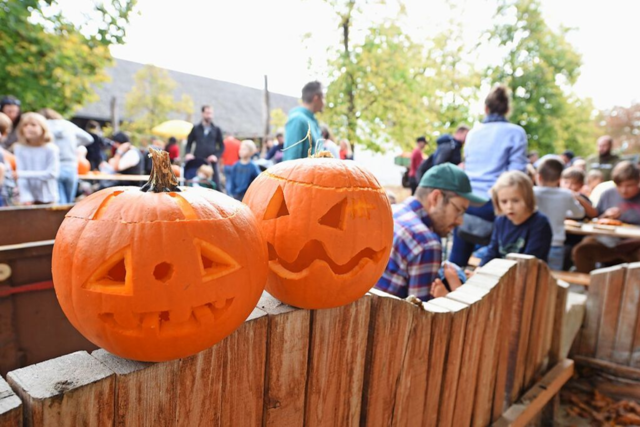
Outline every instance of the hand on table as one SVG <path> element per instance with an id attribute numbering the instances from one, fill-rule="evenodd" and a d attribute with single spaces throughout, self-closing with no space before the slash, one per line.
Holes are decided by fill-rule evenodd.
<path id="1" fill-rule="evenodd" d="M 602 217 L 605 218 L 617 219 L 621 216 L 621 212 L 619 208 L 617 207 L 613 207 L 608 209 L 603 213 Z"/>

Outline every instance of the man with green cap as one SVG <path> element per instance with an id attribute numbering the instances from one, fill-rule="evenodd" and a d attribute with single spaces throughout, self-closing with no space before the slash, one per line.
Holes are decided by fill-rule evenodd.
<path id="1" fill-rule="evenodd" d="M 403 298 L 413 295 L 424 301 L 431 299 L 432 286 L 439 283 L 438 272 L 442 263 L 442 247 L 441 238 L 449 235 L 454 228 L 462 224 L 463 216 L 470 204 L 481 205 L 488 201 L 472 192 L 470 182 L 464 171 L 453 164 L 446 163 L 431 168 L 422 178 L 414 196 L 407 199 L 402 203 L 394 206 L 394 241 L 387 268 L 377 283 L 376 288 Z"/>

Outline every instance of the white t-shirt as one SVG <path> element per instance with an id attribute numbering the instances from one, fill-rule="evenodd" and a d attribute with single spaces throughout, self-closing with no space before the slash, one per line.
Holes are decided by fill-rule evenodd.
<path id="1" fill-rule="evenodd" d="M 563 246 L 566 238 L 564 222 L 568 215 L 571 218 L 583 218 L 585 214 L 584 207 L 576 200 L 571 191 L 563 188 L 555 187 L 547 187 L 535 186 L 534 191 L 539 211 L 548 217 L 553 233 L 552 246 Z"/>
<path id="2" fill-rule="evenodd" d="M 128 169 L 137 165 L 140 161 L 140 154 L 136 148 L 131 148 L 123 154 L 118 164 L 118 171 L 122 171 Z"/>

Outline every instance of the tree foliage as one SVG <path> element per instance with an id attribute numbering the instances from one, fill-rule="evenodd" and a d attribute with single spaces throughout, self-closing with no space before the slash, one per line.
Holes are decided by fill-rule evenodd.
<path id="1" fill-rule="evenodd" d="M 496 15 L 496 24 L 490 33 L 491 40 L 496 41 L 505 53 L 503 60 L 487 71 L 491 81 L 505 83 L 512 90 L 513 98 L 511 119 L 525 128 L 529 137 L 529 147 L 546 153 L 572 149 L 580 154 L 591 149 L 594 130 L 589 101 L 581 101 L 571 94 L 571 90 L 579 75 L 581 63 L 581 56 L 567 40 L 568 29 L 564 27 L 555 32 L 546 23 L 543 17 L 539 0 L 501 0 Z"/>
<path id="2" fill-rule="evenodd" d="M 22 100 L 24 110 L 35 110 L 45 107 L 51 107 L 65 114 L 95 99 L 91 86 L 107 80 L 103 69 L 112 62 L 108 46 L 123 43 L 127 24 L 136 0 L 114 0 L 96 5 L 92 13 L 93 22 L 89 25 L 79 25 L 68 21 L 58 9 L 56 0 L 2 0 L 0 4 L 0 94 L 12 94 Z"/>
<path id="3" fill-rule="evenodd" d="M 146 65 L 134 75 L 135 85 L 126 96 L 125 105 L 125 113 L 132 121 L 122 124 L 122 129 L 133 133 L 134 138 L 150 134 L 153 127 L 169 119 L 171 113 L 179 113 L 184 114 L 184 119 L 190 121 L 193 110 L 193 101 L 189 95 L 183 93 L 180 100 L 174 99 L 174 94 L 177 84 L 169 75 L 167 70 L 151 65 Z"/>

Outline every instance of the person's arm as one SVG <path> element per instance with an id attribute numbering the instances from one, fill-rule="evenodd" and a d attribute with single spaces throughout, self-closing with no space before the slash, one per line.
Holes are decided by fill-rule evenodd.
<path id="1" fill-rule="evenodd" d="M 195 134 L 196 126 L 194 126 L 189 134 L 187 139 L 187 143 L 185 153 L 185 155 L 191 154 L 192 145 L 195 140 Z"/>
<path id="2" fill-rule="evenodd" d="M 217 131 L 217 132 L 215 144 L 216 153 L 214 153 L 219 160 L 223 154 L 225 150 L 225 146 L 224 144 L 222 131 L 218 126 Z"/>
<path id="3" fill-rule="evenodd" d="M 586 217 L 590 218 L 594 218 L 598 216 L 598 210 L 592 205 L 590 201 L 587 197 L 583 197 L 580 193 L 576 195 L 576 200 L 580 203 L 583 208 L 585 212 Z"/>
<path id="4" fill-rule="evenodd" d="M 112 165 L 117 173 L 118 172 L 122 171 L 138 165 L 141 160 L 139 155 L 134 149 L 129 149 L 123 153 L 119 150 L 116 153 L 112 159 L 113 161 Z"/>
<path id="5" fill-rule="evenodd" d="M 522 253 L 524 254 L 531 255 L 546 262 L 551 245 L 551 242 L 553 233 L 548 220 L 540 218 L 532 227 L 529 233 L 525 247 Z"/>
<path id="6" fill-rule="evenodd" d="M 515 170 L 526 172 L 526 168 L 528 161 L 526 154 L 527 150 L 527 138 L 526 133 L 523 129 L 519 129 L 522 131 L 518 133 L 515 139 L 514 144 L 509 153 L 509 156 L 507 169 L 508 171 Z"/>
<path id="7" fill-rule="evenodd" d="M 430 293 L 432 284 L 438 277 L 438 271 L 440 267 L 441 259 L 440 253 L 442 249 L 440 244 L 434 241 L 421 245 L 421 250 L 419 254 L 410 257 L 407 264 L 408 276 L 408 295 L 414 295 L 423 301 L 431 299 Z"/>
<path id="8" fill-rule="evenodd" d="M 440 144 L 433 155 L 434 156 L 433 165 L 434 166 L 450 161 L 452 150 L 451 144 Z"/>
<path id="9" fill-rule="evenodd" d="M 236 194 L 237 188 L 235 180 L 236 169 L 235 165 L 231 166 L 230 166 L 228 174 L 226 177 L 227 179 L 227 188 L 228 194 L 232 196 Z"/>
<path id="10" fill-rule="evenodd" d="M 93 137 L 90 134 L 71 122 L 70 122 L 74 127 L 75 135 L 79 146 L 80 145 L 86 146 L 92 144 L 94 141 Z"/>
<path id="11" fill-rule="evenodd" d="M 492 231 L 492 235 L 490 243 L 487 247 L 485 254 L 480 263 L 479 266 L 483 266 L 493 259 L 500 258 L 499 249 L 499 219 L 498 217 L 494 223 L 494 226 Z"/>
<path id="12" fill-rule="evenodd" d="M 303 138 L 307 138 L 307 134 L 309 130 L 309 125 L 306 120 L 299 118 L 294 118 L 288 122 L 285 128 L 284 159 L 287 160 L 291 160 L 303 158 L 306 158 L 309 145 L 308 139 L 300 142 Z"/>
<path id="13" fill-rule="evenodd" d="M 567 212 L 571 214 L 569 217 L 573 219 L 577 219 L 585 217 L 585 209 L 580 201 L 580 197 L 572 195 L 570 199 L 567 199 Z"/>

